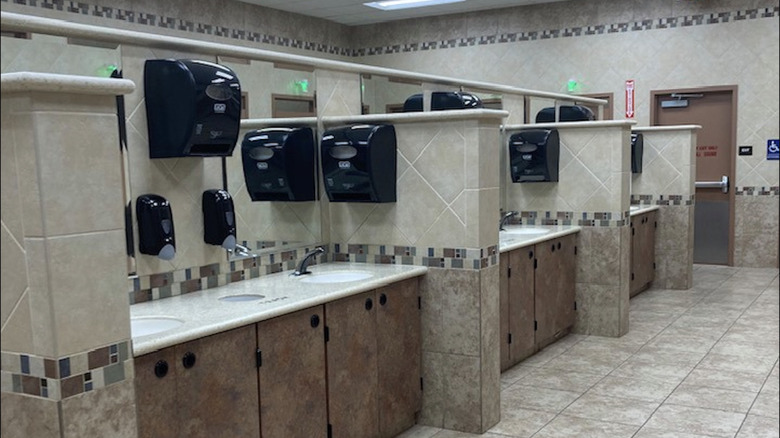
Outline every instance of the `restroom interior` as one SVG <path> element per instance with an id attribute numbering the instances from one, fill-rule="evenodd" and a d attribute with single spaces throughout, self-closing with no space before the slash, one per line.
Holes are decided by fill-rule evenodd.
<path id="1" fill-rule="evenodd" d="M 422 362 L 444 376 L 462 376 L 462 381 L 432 379 L 425 396 L 451 403 L 426 403 L 417 424 L 480 434 L 496 424 L 499 416 L 498 338 L 490 330 L 498 330 L 499 233 L 497 225 L 502 211 L 517 210 L 511 226 L 579 226 L 576 280 L 580 306 L 590 300 L 572 327 L 575 334 L 620 337 L 629 334 L 629 278 L 622 278 L 630 250 L 629 205 L 658 205 L 655 287 L 683 291 L 692 288 L 694 267 L 691 260 L 692 172 L 696 127 L 660 130 L 647 126 L 647 102 L 640 92 L 636 121 L 598 121 L 589 126 L 555 126 L 561 137 L 560 179 L 557 183 L 517 184 L 509 182 L 505 135 L 526 127 L 528 114 L 557 103 L 516 89 L 479 90 L 482 81 L 556 92 L 568 73 L 541 58 L 598 59 L 600 46 L 615 48 L 608 32 L 586 37 L 602 40 L 587 57 L 566 44 L 578 37 L 524 39 L 521 33 L 513 42 L 537 55 L 535 62 L 516 61 L 527 78 L 476 65 L 470 71 L 436 59 L 457 50 L 469 59 L 477 49 L 506 61 L 514 55 L 499 43 L 454 48 L 444 44 L 426 53 L 417 48 L 404 53 L 394 53 L 395 36 L 375 42 L 374 28 L 413 26 L 413 20 L 352 29 L 364 46 L 389 44 L 387 51 L 357 49 L 329 58 L 392 68 L 388 86 L 399 84 L 398 92 L 373 90 L 372 96 L 390 95 L 367 104 L 371 84 L 357 66 L 352 72 L 329 68 L 327 64 L 307 65 L 240 58 L 235 52 L 215 56 L 214 48 L 173 50 L 127 43 L 111 48 L 67 44 L 63 37 L 33 34 L 32 43 L 40 39 L 58 61 L 55 69 L 43 57 L 24 56 L 24 43 L 3 35 L 3 47 L 16 52 L 2 72 L 35 71 L 95 76 L 94 64 L 68 62 L 58 52 L 77 58 L 79 51 L 98 52 L 99 66 L 115 65 L 136 89 L 123 95 L 127 138 L 123 157 L 105 156 L 103 161 L 116 163 L 112 173 L 92 175 L 127 201 L 145 193 L 162 193 L 173 206 L 177 244 L 176 257 L 166 260 L 137 252 L 133 258 L 123 255 L 127 227 L 117 201 L 108 226 L 98 223 L 95 230 L 106 230 L 119 245 L 100 258 L 112 259 L 110 273 L 122 272 L 125 281 L 91 282 L 101 270 L 90 262 L 94 254 L 85 250 L 78 268 L 82 298 L 61 300 L 66 292 L 52 292 L 55 314 L 63 316 L 75 307 L 92 315 L 95 294 L 108 295 L 118 310 L 89 321 L 100 327 L 114 327 L 99 335 L 81 336 L 95 327 L 72 328 L 78 323 L 65 319 L 57 322 L 62 342 L 46 346 L 47 329 L 24 329 L 27 320 L 45 321 L 27 288 L 10 294 L 4 286 L 3 353 L 10 363 L 30 354 L 45 368 L 57 362 L 60 372 L 42 375 L 65 381 L 62 364 L 74 361 L 73 370 L 99 370 L 105 387 L 92 391 L 91 379 L 80 382 L 83 388 L 61 395 L 63 406 L 83 403 L 91 407 L 102 394 L 122 391 L 123 403 L 132 403 L 133 367 L 127 307 L 260 278 L 294 269 L 301 257 L 316 245 L 325 244 L 329 252 L 318 261 L 426 266 L 430 270 L 420 279 L 420 298 L 428 305 L 422 319 Z M 276 125 L 312 127 L 318 134 L 349 123 L 392 123 L 396 128 L 398 151 L 396 203 L 331 203 L 321 186 L 316 202 L 252 202 L 245 185 L 239 148 L 228 157 L 153 159 L 149 157 L 142 73 L 146 59 L 199 59 L 229 66 L 240 76 L 246 104 L 240 133 Z M 737 187 L 737 203 L 752 209 L 738 209 L 735 266 L 777 267 L 777 180 L 776 164 L 758 155 L 738 158 Z M 384 114 L 415 92 L 430 93 L 457 89 L 472 90 L 484 100 L 500 96 L 504 114 L 485 112 L 438 119 L 424 111 L 418 119 L 391 118 Z M 658 40 L 639 46 L 649 51 L 677 31 L 704 45 L 714 28 L 731 32 L 777 33 L 777 5 L 747 13 L 732 7 L 731 16 L 752 18 L 671 30 L 662 28 L 626 31 L 618 46 L 650 34 Z M 224 187 L 235 200 L 237 242 L 257 256 L 239 256 L 203 242 L 202 192 Z M 314 97 L 315 115 L 272 121 L 274 96 Z M 647 88 L 688 85 L 695 80 L 662 63 L 642 75 Z M 778 134 L 762 117 L 740 118 L 738 141 L 755 144 Z M 740 112 L 755 108 L 761 75 L 753 82 L 739 81 L 725 74 L 696 84 L 740 82 Z M 629 147 L 632 132 L 644 133 L 644 164 L 642 174 L 631 173 Z M 95 134 L 115 139 L 113 98 L 100 100 L 102 130 Z M 3 366 L 4 398 L 32 403 L 42 399 L 18 395 L 11 374 L 30 376 Z M 317 26 L 331 31 L 326 47 L 349 46 L 349 40 L 330 23 L 315 21 Z M 91 353 L 104 347 L 122 366 L 88 364 Z M 27 242 L 25 227 L 9 213 L 3 220 L 18 242 Z M 3 11 L 46 16 L 37 5 L 3 4 Z M 79 227 L 52 227 L 43 227 L 52 239 L 88 231 Z M 100 26 L 121 21 L 49 12 L 53 15 Z M 491 11 L 451 17 L 454 23 L 470 23 L 476 17 L 498 23 Z M 240 40 L 241 45 L 278 51 L 283 44 Z M 173 35 L 201 42 L 198 32 L 165 30 Z M 747 49 L 737 54 L 761 65 L 772 65 Z M 273 11 L 270 15 L 308 24 L 311 19 Z M 621 22 L 608 14 L 594 14 L 600 25 Z M 119 24 L 145 33 L 149 26 L 140 21 Z M 88 205 L 79 211 L 102 218 L 103 210 Z M 541 69 L 549 72 L 549 82 L 530 78 Z M 301 44 L 284 52 L 312 56 Z M 608 90 L 622 85 L 622 77 L 614 74 Z M 562 18 L 552 18 L 542 24 L 554 30 Z M 695 11 L 663 11 L 678 16 L 697 15 Z M 24 285 L 4 268 L 3 279 Z M 84 245 L 99 246 L 94 236 L 84 236 Z M 82 111 L 77 107 L 62 106 L 64 115 Z M 541 12 L 530 5 L 509 11 Z M 132 236 L 140 237 L 135 218 L 131 222 Z M 40 244 L 47 239 L 34 234 L 30 244 Z M 461 85 L 448 80 L 449 76 L 463 78 Z M 663 74 L 687 78 L 678 83 Z M 564 12 L 563 4 L 551 4 L 555 11 Z M 78 134 L 64 137 L 80 144 Z M 125 420 L 126 430 L 132 430 L 130 415 Z M 430 35 L 411 34 L 424 42 Z M 209 35 L 220 44 L 225 36 Z M 609 151 L 610 161 L 597 159 Z M 624 102 L 615 101 L 618 115 Z M 51 405 L 54 396 L 38 403 Z M 55 213 L 44 214 L 56 224 Z M 270 87 L 264 77 L 276 78 Z"/>

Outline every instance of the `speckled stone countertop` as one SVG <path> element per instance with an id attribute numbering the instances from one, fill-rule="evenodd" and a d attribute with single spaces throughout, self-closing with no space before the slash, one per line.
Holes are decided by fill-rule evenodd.
<path id="1" fill-rule="evenodd" d="M 513 226 L 506 226 L 504 231 L 499 231 L 499 252 L 505 252 L 564 236 L 569 234 L 578 233 L 582 227 L 569 225 L 547 226 L 519 225 Z"/>
<path id="2" fill-rule="evenodd" d="M 131 319 L 141 319 L 157 317 L 173 318 L 185 321 L 180 326 L 161 332 L 132 338 L 133 355 L 136 357 L 178 344 L 247 325 L 381 287 L 402 280 L 426 274 L 428 268 L 419 266 L 354 263 L 326 263 L 308 267 L 312 274 L 298 277 L 290 276 L 290 271 L 264 276 L 219 287 L 164 299 L 131 305 L 130 310 Z M 307 283 L 300 280 L 322 274 L 344 271 L 358 271 L 373 274 L 369 279 L 338 283 Z M 238 301 L 226 301 L 219 298 L 263 295 L 261 299 Z"/>
<path id="3" fill-rule="evenodd" d="M 30 72 L 3 73 L 0 78 L 0 89 L 2 93 L 19 92 L 36 92 L 67 93 L 101 95 L 118 95 L 131 93 L 135 88 L 135 84 L 131 80 L 114 78 L 104 78 L 70 75 Z"/>
<path id="4" fill-rule="evenodd" d="M 629 212 L 630 216 L 634 216 L 650 212 L 651 211 L 659 210 L 661 208 L 657 205 L 632 205 Z"/>

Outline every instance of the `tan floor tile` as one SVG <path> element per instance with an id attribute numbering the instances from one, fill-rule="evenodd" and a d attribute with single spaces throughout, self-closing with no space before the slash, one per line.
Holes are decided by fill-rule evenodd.
<path id="1" fill-rule="evenodd" d="M 640 426 L 645 423 L 659 405 L 659 403 L 653 402 L 648 402 L 632 399 L 624 399 L 611 396 L 603 396 L 592 394 L 585 394 L 565 409 L 561 414 L 577 417 L 601 421 L 606 421 L 623 424 Z"/>
<path id="2" fill-rule="evenodd" d="M 627 425 L 560 415 L 536 434 L 533 438 L 570 438 L 574 437 L 581 438 L 631 438 L 637 429 L 637 426 Z"/>
<path id="3" fill-rule="evenodd" d="M 609 396 L 661 403 L 668 397 L 678 384 L 677 382 L 652 381 L 633 378 L 607 376 L 590 389 L 587 394 L 591 394 L 603 396 Z"/>
<path id="4" fill-rule="evenodd" d="M 666 403 L 684 406 L 696 407 L 720 410 L 739 413 L 747 413 L 756 397 L 756 393 L 688 385 L 679 385 L 666 401 Z"/>
<path id="5" fill-rule="evenodd" d="M 736 437 L 737 438 L 780 438 L 780 420 L 773 418 L 763 417 L 752 415 L 748 415 Z"/>
<path id="6" fill-rule="evenodd" d="M 731 413 L 723 411 L 666 404 L 662 404 L 650 418 L 645 425 L 649 428 L 678 432 L 713 436 L 718 437 L 733 437 L 739 429 L 746 414 Z"/>

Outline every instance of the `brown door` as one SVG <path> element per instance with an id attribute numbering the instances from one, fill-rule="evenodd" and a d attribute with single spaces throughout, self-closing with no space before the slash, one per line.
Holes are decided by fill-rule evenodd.
<path id="1" fill-rule="evenodd" d="M 597 93 L 593 94 L 584 94 L 581 96 L 586 97 L 600 99 L 607 101 L 607 104 L 603 108 L 603 113 L 601 118 L 598 118 L 599 110 L 599 106 L 595 104 L 585 103 L 581 102 L 577 102 L 577 104 L 590 108 L 599 120 L 613 120 L 613 93 Z"/>
<path id="2" fill-rule="evenodd" d="M 732 265 L 733 261 L 733 245 L 734 191 L 731 186 L 734 180 L 735 166 L 734 160 L 736 137 L 736 108 L 737 86 L 654 91 L 650 93 L 653 104 L 651 118 L 653 125 L 680 125 L 693 124 L 703 126 L 697 132 L 694 249 L 694 263 Z"/>

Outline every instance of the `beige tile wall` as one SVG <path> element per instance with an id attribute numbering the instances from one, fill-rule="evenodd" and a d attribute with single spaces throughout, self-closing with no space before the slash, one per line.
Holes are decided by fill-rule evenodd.
<path id="1" fill-rule="evenodd" d="M 643 173 L 632 174 L 631 194 L 634 201 L 639 200 L 639 204 L 660 205 L 656 238 L 656 274 L 653 284 L 659 287 L 670 289 L 688 289 L 692 287 L 693 273 L 693 208 L 691 201 L 695 191 L 695 164 L 696 130 L 655 131 L 637 129 L 643 134 Z M 670 196 L 678 196 L 680 201 L 662 202 L 670 200 Z"/>

